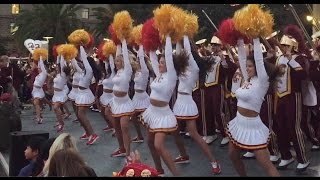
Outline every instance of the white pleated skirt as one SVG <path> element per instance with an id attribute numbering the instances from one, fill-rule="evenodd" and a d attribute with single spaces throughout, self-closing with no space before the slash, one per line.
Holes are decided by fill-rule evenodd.
<path id="1" fill-rule="evenodd" d="M 74 101 L 77 99 L 78 92 L 79 92 L 78 88 L 72 88 L 69 94 L 68 95 L 69 100 Z"/>
<path id="2" fill-rule="evenodd" d="M 65 95 L 65 91 L 61 90 L 63 91 L 54 91 L 54 94 L 52 98 L 52 103 L 57 103 L 64 104 L 66 102 L 68 98 L 66 94 Z"/>
<path id="3" fill-rule="evenodd" d="M 171 132 L 176 130 L 177 128 L 177 122 L 176 118 L 174 114 L 168 105 L 164 107 L 158 107 L 154 106 L 151 104 L 144 112 L 142 115 L 144 123 L 148 128 L 150 132 Z"/>
<path id="4" fill-rule="evenodd" d="M 84 90 L 79 88 L 78 91 L 78 92 L 75 102 L 76 106 L 90 106 L 94 104 L 95 98 L 95 97 L 90 89 L 91 88 L 84 89 Z"/>
<path id="5" fill-rule="evenodd" d="M 41 99 L 45 97 L 45 92 L 44 94 L 43 88 L 39 88 L 33 87 L 32 94 L 33 99 Z"/>
<path id="6" fill-rule="evenodd" d="M 134 112 L 134 106 L 132 101 L 127 94 L 126 96 L 122 97 L 118 97 L 114 95 L 110 104 L 112 115 L 114 117 L 131 116 Z"/>
<path id="7" fill-rule="evenodd" d="M 70 91 L 67 85 L 65 85 L 63 90 L 66 95 L 68 95 L 69 91 Z"/>
<path id="8" fill-rule="evenodd" d="M 113 93 L 109 93 L 103 92 L 103 93 L 100 97 L 100 102 L 103 107 L 107 107 L 109 105 L 113 98 Z"/>
<path id="9" fill-rule="evenodd" d="M 196 120 L 198 117 L 198 109 L 196 104 L 193 99 L 191 95 L 187 95 L 178 93 L 176 101 L 173 108 L 173 111 L 178 120 Z"/>
<path id="10" fill-rule="evenodd" d="M 150 104 L 150 99 L 148 94 L 145 91 L 141 93 L 139 92 L 135 92 L 135 93 L 132 99 L 133 104 L 136 112 L 142 112 L 146 110 L 148 108 Z"/>
<path id="11" fill-rule="evenodd" d="M 253 117 L 246 117 L 237 112 L 237 114 L 235 118 L 228 123 L 227 127 L 226 132 L 229 137 L 231 142 L 235 145 L 242 149 L 249 150 L 254 150 L 266 148 L 270 139 L 270 133 L 269 129 L 265 126 L 260 117 L 261 116 Z"/>

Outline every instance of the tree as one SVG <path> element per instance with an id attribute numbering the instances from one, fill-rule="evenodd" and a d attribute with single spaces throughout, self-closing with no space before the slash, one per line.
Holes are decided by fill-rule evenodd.
<path id="1" fill-rule="evenodd" d="M 80 27 L 80 21 L 81 20 L 77 19 L 76 12 L 83 6 L 75 4 L 68 5 L 58 4 L 33 4 L 33 10 L 22 10 L 17 18 L 16 25 L 18 28 L 14 35 L 15 40 L 18 42 L 20 49 L 25 49 L 23 46 L 25 40 L 29 38 L 33 39 L 37 39 L 41 40 L 45 36 L 50 36 L 54 37 L 50 42 L 50 44 L 56 44 L 65 43 L 69 34 L 76 29 Z"/>

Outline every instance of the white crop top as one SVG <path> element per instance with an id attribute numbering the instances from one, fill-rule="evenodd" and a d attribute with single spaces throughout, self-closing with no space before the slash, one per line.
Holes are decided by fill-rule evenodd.
<path id="1" fill-rule="evenodd" d="M 83 71 L 82 70 L 78 65 L 77 61 L 74 59 L 73 60 L 72 58 L 71 63 L 73 67 L 76 71 L 73 76 L 72 85 L 76 85 L 77 87 L 79 84 L 79 82 L 81 78 L 83 75 L 82 76 Z"/>
<path id="2" fill-rule="evenodd" d="M 112 90 L 113 88 L 113 84 L 112 80 L 115 75 L 115 73 L 114 68 L 115 68 L 113 56 L 111 55 L 109 55 L 109 62 L 105 62 L 104 60 L 106 73 L 108 73 L 108 65 L 110 64 L 111 73 L 108 78 L 106 78 L 102 81 L 103 89 L 107 89 Z"/>
<path id="3" fill-rule="evenodd" d="M 185 73 L 184 74 L 179 76 L 179 79 L 178 92 L 182 92 L 187 93 L 191 95 L 193 90 L 194 86 L 199 78 L 199 69 L 197 64 L 195 61 L 193 56 L 191 52 L 191 48 L 188 36 L 184 35 L 183 39 L 184 41 L 184 48 L 189 57 L 188 62 L 189 65 L 188 66 Z M 178 43 L 177 44 L 178 46 Z"/>
<path id="4" fill-rule="evenodd" d="M 56 76 L 53 81 L 54 83 L 53 87 L 58 89 L 63 90 L 67 82 L 66 75 L 64 71 L 63 73 L 63 69 L 65 66 L 65 64 L 63 56 L 60 56 L 60 73 L 56 75 Z M 59 58 L 58 56 L 57 58 Z"/>
<path id="5" fill-rule="evenodd" d="M 129 56 L 127 46 L 126 41 L 124 38 L 122 41 L 122 52 L 124 64 L 124 68 L 117 70 L 117 72 L 115 76 L 113 77 L 112 82 L 114 83 L 113 90 L 115 91 L 128 92 L 129 88 L 129 83 L 131 80 L 132 72 L 132 68 L 129 60 Z"/>
<path id="6" fill-rule="evenodd" d="M 85 88 L 89 88 L 89 87 L 91 83 L 91 81 L 93 77 L 93 71 L 88 61 L 86 52 L 85 51 L 83 47 L 84 46 L 80 46 L 80 58 L 84 65 L 85 69 L 85 73 L 83 73 L 81 79 L 80 77 L 79 86 Z"/>
<path id="7" fill-rule="evenodd" d="M 156 51 L 150 51 L 150 57 L 152 65 L 152 67 L 156 75 L 156 77 L 150 86 L 151 90 L 150 98 L 153 99 L 166 102 L 169 103 L 170 100 L 175 89 L 177 80 L 177 74 L 173 64 L 172 47 L 171 40 L 170 36 L 166 35 L 165 55 L 165 59 L 167 68 L 167 72 L 160 74 L 159 69 L 159 65 L 157 56 L 155 52 Z"/>
<path id="8" fill-rule="evenodd" d="M 244 41 L 242 39 L 238 41 L 238 51 L 240 67 L 245 81 L 240 88 L 236 90 L 237 106 L 247 109 L 252 110 L 258 113 L 260 113 L 261 106 L 264 100 L 264 98 L 268 90 L 269 86 L 268 76 L 265 69 L 264 64 L 263 58 L 262 51 L 259 38 L 255 38 L 257 39 L 253 39 L 254 51 L 254 60 L 255 60 L 257 76 L 251 78 L 249 83 L 248 80 L 248 75 L 246 71 L 246 54 L 244 45 Z"/>
<path id="9" fill-rule="evenodd" d="M 47 72 L 43 62 L 42 58 L 41 56 L 38 64 L 38 66 L 41 70 L 41 74 L 40 72 L 35 78 L 34 85 L 40 87 L 42 87 L 44 84 L 46 80 L 47 76 Z"/>
<path id="10" fill-rule="evenodd" d="M 139 45 L 138 56 L 141 69 L 142 70 L 138 71 L 135 73 L 134 82 L 135 83 L 134 88 L 136 90 L 141 90 L 145 91 L 147 87 L 148 83 L 149 71 L 146 64 L 144 59 L 144 55 L 143 46 L 141 45 Z"/>

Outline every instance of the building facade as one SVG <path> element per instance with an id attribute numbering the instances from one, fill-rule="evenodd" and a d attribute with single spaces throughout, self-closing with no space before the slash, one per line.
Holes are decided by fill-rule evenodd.
<path id="1" fill-rule="evenodd" d="M 3 46 L 8 50 L 8 54 L 16 53 L 19 54 L 19 49 L 17 49 L 17 46 L 12 34 L 15 30 L 15 22 L 17 17 L 21 11 L 22 10 L 32 10 L 32 4 L 2 4 L 0 7 L 0 41 Z M 78 11 L 77 14 L 78 18 L 82 21 L 85 27 L 82 27 L 86 29 L 88 28 L 92 29 L 95 25 L 97 22 L 96 18 L 93 15 L 93 10 L 91 9 L 98 7 L 110 8 L 111 7 L 107 4 L 80 4 L 84 7 Z"/>

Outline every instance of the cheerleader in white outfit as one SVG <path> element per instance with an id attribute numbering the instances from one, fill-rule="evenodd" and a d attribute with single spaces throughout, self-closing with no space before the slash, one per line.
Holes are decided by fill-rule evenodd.
<path id="1" fill-rule="evenodd" d="M 179 78 L 178 93 L 176 101 L 173 108 L 173 111 L 177 119 L 177 120 L 186 121 L 187 129 L 190 135 L 201 148 L 206 155 L 210 161 L 212 166 L 212 171 L 215 175 L 221 173 L 220 165 L 215 159 L 214 155 L 210 151 L 208 146 L 201 136 L 198 134 L 195 120 L 199 119 L 198 118 L 198 111 L 197 106 L 192 97 L 192 92 L 193 88 L 197 82 L 199 77 L 199 69 L 197 64 L 195 61 L 193 56 L 191 52 L 191 48 L 188 36 L 183 36 L 184 46 L 185 53 L 187 53 L 187 57 L 180 57 L 183 58 L 188 58 L 188 66 L 184 74 L 180 75 Z M 189 162 L 189 157 L 186 153 L 183 143 L 178 142 L 182 142 L 182 138 L 177 131 L 177 133 L 174 133 L 176 140 L 178 146 L 180 146 L 178 149 L 182 150 L 180 156 L 175 159 L 175 163 L 185 163 Z M 177 52 L 179 47 L 177 43 Z"/>
<path id="2" fill-rule="evenodd" d="M 112 116 L 110 108 L 110 104 L 112 100 L 113 96 L 113 84 L 112 80 L 115 75 L 115 69 L 114 60 L 112 55 L 109 55 L 109 61 L 103 61 L 105 68 L 105 78 L 102 82 L 103 88 L 103 93 L 100 97 L 100 102 L 102 107 L 101 111 L 108 125 L 108 126 L 103 129 L 105 132 L 112 131 L 113 129 L 114 118 Z"/>
<path id="3" fill-rule="evenodd" d="M 119 143 L 121 145 L 121 135 L 124 145 L 125 149 L 121 148 L 113 152 L 112 156 L 117 156 L 125 153 L 127 161 L 130 161 L 130 141 L 131 141 L 128 124 L 129 124 L 129 120 L 130 116 L 134 113 L 134 106 L 132 101 L 128 95 L 129 88 L 129 84 L 131 80 L 132 72 L 132 68 L 129 60 L 129 56 L 126 41 L 124 38 L 122 41 L 122 55 L 118 55 L 115 60 L 115 64 L 117 71 L 116 75 L 114 76 L 112 80 L 114 84 L 113 89 L 113 94 L 114 94 L 111 105 L 112 116 L 115 117 L 114 126 Z M 116 49 L 120 48 L 118 44 Z"/>
<path id="4" fill-rule="evenodd" d="M 79 119 L 81 124 L 85 131 L 85 133 L 79 138 L 83 140 L 88 140 L 86 144 L 88 145 L 92 145 L 99 137 L 98 135 L 94 133 L 92 126 L 86 115 L 88 108 L 89 107 L 94 104 L 95 100 L 95 97 L 89 87 L 91 83 L 91 81 L 94 75 L 97 80 L 101 79 L 100 78 L 98 73 L 97 75 L 98 70 L 95 63 L 94 59 L 92 57 L 88 57 L 83 47 L 84 46 L 80 46 L 80 59 L 83 64 L 84 70 L 83 76 L 80 78 L 78 90 L 78 94 L 76 97 L 75 103 L 77 107 Z"/>
<path id="5" fill-rule="evenodd" d="M 161 166 L 161 162 L 160 157 L 164 160 L 169 169 L 174 176 L 177 175 L 176 167 L 172 158 L 165 146 L 165 138 L 167 133 L 177 131 L 177 121 L 175 116 L 169 106 L 169 102 L 171 98 L 176 86 L 177 76 L 177 72 L 174 66 L 172 52 L 172 47 L 170 35 L 166 37 L 165 52 L 165 56 L 160 58 L 159 63 L 155 52 L 150 50 L 150 57 L 152 65 L 153 71 L 155 72 L 156 76 L 150 87 L 151 88 L 150 101 L 150 105 L 145 111 L 142 115 L 145 122 L 147 126 L 149 131 L 148 136 L 148 145 L 152 155 L 157 170 L 159 174 L 163 174 L 163 170 Z"/>
<path id="6" fill-rule="evenodd" d="M 54 83 L 53 88 L 54 86 L 54 94 L 52 98 L 53 108 L 56 114 L 56 117 L 59 124 L 57 127 L 57 132 L 59 132 L 63 131 L 64 127 L 64 122 L 63 120 L 61 108 L 67 100 L 67 95 L 64 90 L 67 80 L 67 76 L 69 75 L 70 71 L 70 69 L 66 66 L 65 61 L 63 56 L 60 56 L 60 61 L 61 62 L 57 63 L 58 67 L 58 72 L 56 76 L 53 81 Z M 59 59 L 59 56 L 56 58 Z"/>
<path id="7" fill-rule="evenodd" d="M 238 41 L 238 51 L 240 67 L 245 81 L 240 88 L 236 90 L 237 106 L 237 114 L 235 118 L 228 123 L 226 132 L 230 139 L 231 143 L 229 143 L 229 156 L 232 161 L 235 168 L 240 176 L 246 176 L 246 172 L 244 168 L 245 167 L 241 159 L 240 152 L 241 149 L 248 150 L 252 150 L 260 164 L 267 172 L 271 176 L 279 176 L 279 173 L 270 160 L 267 148 L 268 142 L 270 139 L 270 133 L 268 127 L 265 126 L 259 115 L 261 106 L 265 96 L 273 79 L 269 78 L 273 72 L 266 70 L 263 59 L 262 51 L 259 38 L 253 39 L 254 52 L 254 56 L 247 59 L 244 46 L 244 42 L 242 39 Z"/>
<path id="8" fill-rule="evenodd" d="M 137 137 L 133 138 L 132 142 L 136 143 L 140 143 L 144 141 L 140 128 L 140 125 L 137 120 L 137 117 L 142 113 L 149 107 L 150 103 L 150 99 L 148 94 L 146 91 L 148 85 L 149 71 L 145 61 L 144 56 L 143 45 L 139 45 L 139 48 L 137 56 L 139 60 L 139 64 L 136 73 L 135 71 L 134 80 L 134 85 L 135 93 L 132 99 L 135 109 L 135 113 L 132 117 L 132 119 L 137 131 Z"/>
<path id="9" fill-rule="evenodd" d="M 68 93 L 68 98 L 71 102 L 72 100 L 73 109 L 76 115 L 76 119 L 72 122 L 75 122 L 79 121 L 78 113 L 77 112 L 77 108 L 75 104 L 75 101 L 77 98 L 79 84 L 80 78 L 84 75 L 82 74 L 83 72 L 81 68 L 80 68 L 76 59 L 72 59 L 71 62 L 72 66 L 75 71 L 75 72 L 73 76 L 72 84 L 72 88 L 69 94 Z"/>
<path id="10" fill-rule="evenodd" d="M 39 73 L 35 78 L 35 80 L 33 86 L 32 94 L 33 100 L 36 110 L 36 116 L 38 124 L 41 124 L 43 120 L 41 116 L 41 109 L 40 104 L 43 99 L 45 96 L 45 94 L 43 90 L 43 86 L 47 78 L 47 76 L 48 74 L 43 61 L 41 56 L 40 59 L 38 63 Z"/>

